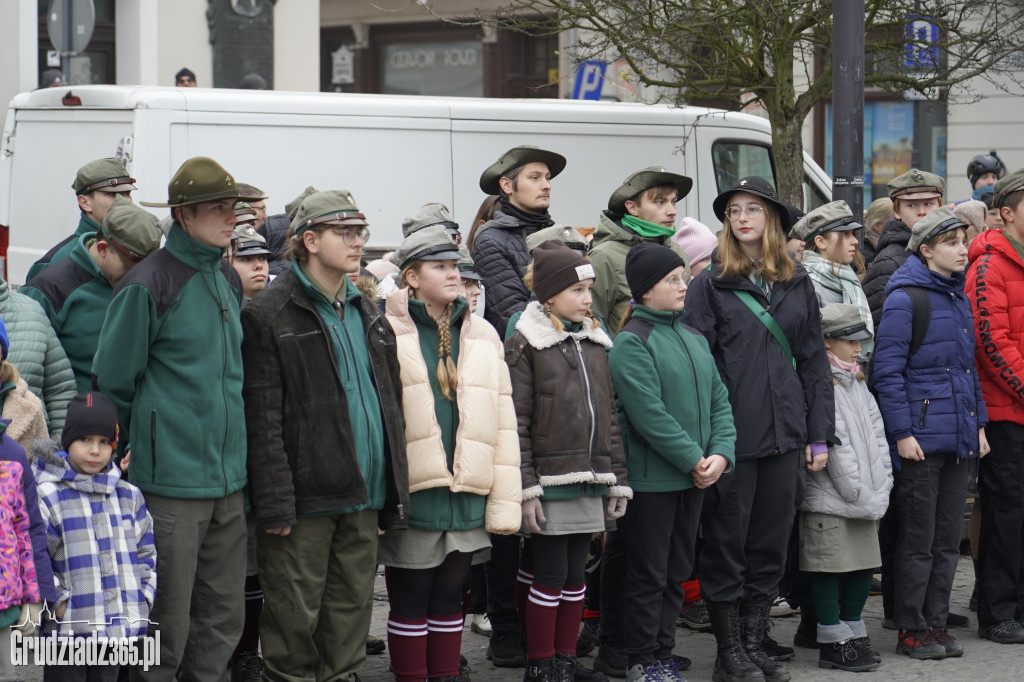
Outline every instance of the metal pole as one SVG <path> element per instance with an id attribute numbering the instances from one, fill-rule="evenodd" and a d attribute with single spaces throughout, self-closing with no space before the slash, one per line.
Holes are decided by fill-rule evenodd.
<path id="1" fill-rule="evenodd" d="M 61 54 L 61 65 L 63 76 L 64 84 L 70 84 L 70 66 L 71 44 L 73 33 L 72 0 L 63 0 L 64 32 L 64 48 Z"/>
<path id="2" fill-rule="evenodd" d="M 833 200 L 846 200 L 858 221 L 863 214 L 864 160 L 863 144 L 864 108 L 864 0 L 833 0 L 833 137 Z"/>

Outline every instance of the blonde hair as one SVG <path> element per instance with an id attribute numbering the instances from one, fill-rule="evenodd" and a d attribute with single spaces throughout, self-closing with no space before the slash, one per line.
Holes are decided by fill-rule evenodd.
<path id="1" fill-rule="evenodd" d="M 9 383 L 16 383 L 20 377 L 19 373 L 15 366 L 6 360 L 0 360 L 0 385 L 5 385 Z"/>
<path id="2" fill-rule="evenodd" d="M 451 318 L 455 303 L 451 301 L 445 306 L 440 317 L 435 320 L 438 329 L 439 343 L 438 351 L 439 361 L 436 370 L 436 375 L 443 397 L 449 401 L 453 401 L 458 386 L 457 368 L 451 354 Z M 415 260 L 400 271 L 398 280 L 400 286 L 409 290 L 410 297 L 415 298 L 415 290 L 408 281 L 408 275 L 410 271 L 418 274 L 423 266 L 424 261 Z"/>
<path id="3" fill-rule="evenodd" d="M 564 331 L 564 325 L 560 319 L 551 312 L 548 300 L 540 303 L 544 311 L 551 323 L 557 333 L 560 334 Z M 528 265 L 522 280 L 527 289 L 535 293 L 533 286 L 533 260 Z M 601 322 L 594 316 L 589 306 L 586 312 L 586 317 L 591 320 L 592 325 L 595 330 L 601 328 Z"/>
<path id="4" fill-rule="evenodd" d="M 731 222 L 727 216 L 724 218 L 723 227 L 719 234 L 719 245 L 718 252 L 721 269 L 719 277 L 730 276 L 749 276 L 755 268 L 764 280 L 771 282 L 789 281 L 796 272 L 795 263 L 786 250 L 787 238 L 782 228 L 778 212 L 774 205 L 768 205 L 755 195 L 753 195 L 760 206 L 764 209 L 766 223 L 762 238 L 762 248 L 763 258 L 756 266 L 742 250 L 731 228 Z"/>

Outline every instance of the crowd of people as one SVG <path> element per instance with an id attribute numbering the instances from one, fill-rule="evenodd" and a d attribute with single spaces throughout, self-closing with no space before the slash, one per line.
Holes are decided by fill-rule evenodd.
<path id="1" fill-rule="evenodd" d="M 569 161 L 555 152 L 525 145 L 510 149 L 480 175 L 485 199 L 466 239 L 446 206 L 432 202 L 409 214 L 397 250 L 364 264 L 370 225 L 350 191 L 308 188 L 278 215 L 267 215 L 268 196 L 204 156 L 188 159 L 170 180 L 163 221 L 131 201 L 136 181 L 115 157 L 84 164 L 72 184 L 82 214 L 77 230 L 38 261 L 20 292 L 0 285 L 0 483 L 3 537 L 0 636 L 14 632 L 135 640 L 159 632 L 160 666 L 120 669 L 113 665 L 46 666 L 46 680 L 185 679 L 356 680 L 367 655 L 389 650 L 395 682 L 466 682 L 469 673 L 460 652 L 466 618 L 490 638 L 487 656 L 497 667 L 524 668 L 524 682 L 680 682 L 692 659 L 675 652 L 677 622 L 714 633 L 716 681 L 787 680 L 794 650 L 770 637 L 772 606 L 786 599 L 801 611 L 794 645 L 817 649 L 820 667 L 855 672 L 877 670 L 882 660 L 861 616 L 877 570 L 897 652 L 915 660 L 962 656 L 964 649 L 950 630 L 967 619 L 948 610 L 966 496 L 975 498 L 974 549 L 979 638 L 1024 644 L 1024 564 L 1024 168 L 1008 175 L 994 152 L 971 161 L 972 200 L 945 208 L 943 178 L 915 168 L 893 179 L 860 221 L 841 200 L 805 212 L 780 200 L 770 180 L 747 176 L 719 193 L 713 205 L 720 232 L 676 213 L 693 180 L 656 166 L 634 172 L 612 193 L 591 238 L 551 217 L 552 181 Z M 373 583 L 382 564 L 388 593 L 387 644 L 369 636 Z M 0 656 L 0 678 L 16 677 L 8 656 Z M 596 647 L 593 669 L 579 660 Z"/>

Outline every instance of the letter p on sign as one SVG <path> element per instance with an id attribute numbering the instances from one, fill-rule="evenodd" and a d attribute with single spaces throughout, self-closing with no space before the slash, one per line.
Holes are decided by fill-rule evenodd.
<path id="1" fill-rule="evenodd" d="M 573 94 L 573 99 L 600 100 L 606 69 L 606 63 L 601 61 L 584 61 L 578 65 Z"/>

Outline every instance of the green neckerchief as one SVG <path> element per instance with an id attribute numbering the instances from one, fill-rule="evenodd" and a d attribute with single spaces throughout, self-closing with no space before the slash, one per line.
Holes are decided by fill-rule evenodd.
<path id="1" fill-rule="evenodd" d="M 669 228 L 626 214 L 622 219 L 622 224 L 626 227 L 643 237 L 650 238 L 668 238 L 675 234 L 675 228 Z"/>

